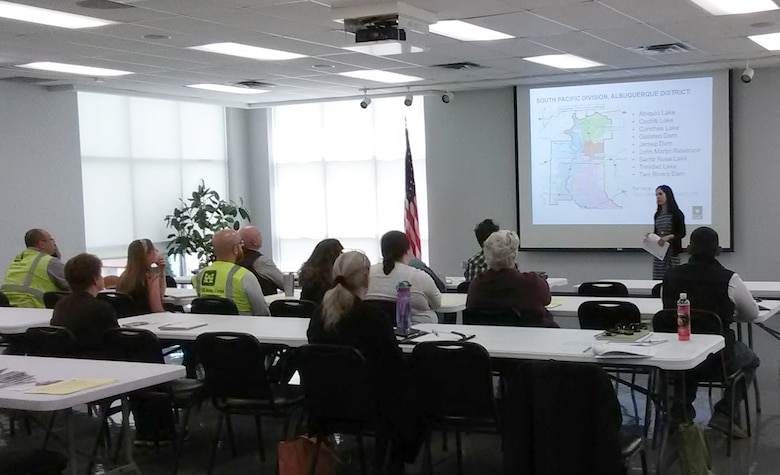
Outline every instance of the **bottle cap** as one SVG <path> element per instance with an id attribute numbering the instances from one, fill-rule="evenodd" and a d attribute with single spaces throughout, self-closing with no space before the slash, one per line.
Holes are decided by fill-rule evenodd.
<path id="1" fill-rule="evenodd" d="M 400 281 L 397 283 L 396 288 L 397 290 L 406 289 L 410 289 L 412 285 L 411 284 L 411 283 L 405 280 L 404 281 Z"/>
<path id="2" fill-rule="evenodd" d="M 681 293 L 680 294 L 680 299 L 687 299 L 687 293 L 683 292 Z"/>

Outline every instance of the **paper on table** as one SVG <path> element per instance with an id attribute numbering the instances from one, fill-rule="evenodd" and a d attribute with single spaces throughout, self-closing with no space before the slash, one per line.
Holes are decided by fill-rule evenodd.
<path id="1" fill-rule="evenodd" d="M 657 234 L 651 233 L 644 237 L 642 244 L 642 249 L 649 253 L 659 260 L 663 260 L 670 246 L 667 240 L 662 246 L 657 245 L 660 238 Z"/>
<path id="2" fill-rule="evenodd" d="M 548 309 L 555 308 L 561 305 L 562 305 L 562 301 L 560 299 L 552 298 L 550 304 L 549 304 L 545 307 Z"/>
<path id="3" fill-rule="evenodd" d="M 599 358 L 647 358 L 655 356 L 656 352 L 656 348 L 653 346 L 641 346 L 636 344 L 624 343 L 620 343 L 608 342 L 594 345 L 592 349 L 594 354 Z"/>
<path id="4" fill-rule="evenodd" d="M 173 323 L 162 325 L 157 328 L 160 330 L 190 330 L 202 327 L 207 326 L 207 323 L 192 323 L 176 322 L 178 323 Z"/>
<path id="5" fill-rule="evenodd" d="M 26 392 L 31 394 L 66 395 L 85 390 L 110 384 L 117 382 L 117 379 L 76 378 L 78 379 L 69 379 L 43 386 L 38 386 Z"/>

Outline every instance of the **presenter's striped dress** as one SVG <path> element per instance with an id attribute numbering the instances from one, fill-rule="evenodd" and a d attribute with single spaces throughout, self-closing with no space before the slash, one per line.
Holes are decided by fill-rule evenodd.
<path id="1" fill-rule="evenodd" d="M 668 269 L 674 266 L 680 265 L 681 261 L 679 255 L 673 255 L 672 251 L 670 248 L 663 261 L 653 258 L 653 280 L 661 280 Z M 672 215 L 668 212 L 664 211 L 655 218 L 655 227 L 659 237 L 663 237 L 672 233 Z"/>

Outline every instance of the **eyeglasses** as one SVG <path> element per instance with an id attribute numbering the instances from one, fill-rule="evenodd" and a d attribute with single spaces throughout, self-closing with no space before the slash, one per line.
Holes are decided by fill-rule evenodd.
<path id="1" fill-rule="evenodd" d="M 604 334 L 605 336 L 624 335 L 631 335 L 648 329 L 647 324 L 643 323 L 632 323 L 628 324 L 624 323 L 623 324 L 619 324 L 614 327 L 605 330 Z"/>

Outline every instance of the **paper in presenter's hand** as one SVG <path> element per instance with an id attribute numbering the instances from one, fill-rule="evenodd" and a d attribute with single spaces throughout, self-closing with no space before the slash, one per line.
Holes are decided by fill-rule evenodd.
<path id="1" fill-rule="evenodd" d="M 642 249 L 646 251 L 652 255 L 659 260 L 663 260 L 670 246 L 667 240 L 663 242 L 665 243 L 661 246 L 657 245 L 660 238 L 657 234 L 651 233 L 644 237 L 642 244 Z"/>

